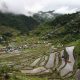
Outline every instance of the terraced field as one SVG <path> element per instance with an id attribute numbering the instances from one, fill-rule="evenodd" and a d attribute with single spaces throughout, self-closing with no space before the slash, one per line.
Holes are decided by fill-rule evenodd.
<path id="1" fill-rule="evenodd" d="M 59 53 L 63 49 L 61 45 L 61 47 L 58 46 L 58 49 L 53 46 L 52 43 L 46 41 L 34 40 L 35 39 L 31 40 L 32 39 L 28 40 L 27 39 L 27 43 L 26 46 L 28 43 L 28 48 L 22 49 L 23 50 L 19 53 L 5 53 L 0 55 L 0 64 L 3 65 L 7 65 L 12 67 L 13 69 L 13 71 L 11 73 L 10 78 L 11 76 L 10 80 L 47 80 L 52 77 L 54 76 L 57 77 L 57 75 L 55 75 L 59 73 L 53 72 L 56 73 L 56 74 L 51 75 L 52 74 L 50 74 L 46 76 L 33 76 L 27 75 L 27 77 L 25 73 L 27 69 L 33 69 L 33 67 L 44 66 L 45 64 L 45 62 L 43 61 L 47 60 L 48 57 L 49 59 L 49 55 L 51 56 L 51 60 L 50 58 L 46 65 L 47 68 L 53 68 L 53 64 L 51 63 L 56 63 L 54 64 L 55 68 L 60 66 L 61 64 L 62 63 L 58 62 L 59 58 L 59 55 L 56 53 L 55 54 L 57 55 L 50 54 L 52 53 L 57 52 Z M 42 60 L 38 61 L 40 60 L 35 61 L 36 59 L 40 59 L 39 58 L 43 59 Z M 37 65 L 35 63 L 39 62 L 37 61 L 41 62 Z M 56 55 L 56 58 L 53 59 L 53 57 L 55 57 Z M 28 66 L 30 66 L 31 64 L 32 68 Z M 21 70 L 23 70 L 22 73 L 21 74 Z M 56 62 L 51 62 L 54 61 Z M 25 72 L 23 72 L 24 71 L 25 69 Z M 44 56 L 44 60 L 43 58 Z M 52 79 L 54 80 L 54 78 Z"/>
<path id="2" fill-rule="evenodd" d="M 30 39 L 28 44 L 28 40 L 27 43 L 29 46 L 28 48 L 22 49 L 23 50 L 19 53 L 8 53 L 0 54 L 0 64 L 2 65 L 6 65 L 11 66 L 15 69 L 19 71 L 22 69 L 24 69 L 28 68 L 28 67 L 35 59 L 43 56 L 44 55 L 49 55 L 50 53 L 50 49 L 52 45 L 50 45 L 52 44 L 45 41 L 39 41 L 35 40 L 37 41 L 31 41 L 30 43 Z M 18 73 L 17 73 L 16 77 L 18 74 L 18 78 L 21 78 L 18 80 L 29 80 L 27 79 L 32 80 L 48 80 L 45 78 L 31 77 L 23 75 L 23 77 L 21 72 L 20 72 Z M 15 78 L 14 80 L 16 80 Z"/>

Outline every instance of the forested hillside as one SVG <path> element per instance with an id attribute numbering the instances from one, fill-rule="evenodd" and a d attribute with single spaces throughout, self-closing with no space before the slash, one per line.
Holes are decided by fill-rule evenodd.
<path id="1" fill-rule="evenodd" d="M 33 29 L 39 24 L 36 20 L 31 17 L 30 17 L 23 15 L 16 15 L 8 13 L 1 13 L 0 11 L 0 26 L 5 26 L 6 30 L 7 28 L 8 27 L 13 28 L 19 30 L 23 33 L 27 33 L 28 31 Z"/>
<path id="2" fill-rule="evenodd" d="M 42 24 L 35 30 L 32 32 L 36 35 L 40 35 L 43 39 L 53 40 L 57 40 L 60 41 L 64 43 L 67 43 L 78 40 L 79 38 L 80 40 L 80 14 L 78 11 L 77 13 L 69 14 L 62 15 L 55 18 L 54 20 L 46 22 L 47 23 Z"/>
<path id="3" fill-rule="evenodd" d="M 78 13 L 68 14 L 67 14 L 56 16 L 55 20 L 54 18 L 46 22 L 45 21 L 41 23 L 42 22 L 38 23 L 40 22 L 36 19 L 35 20 L 33 15 L 33 17 L 23 16 L 25 15 L 20 15 L 6 14 L 0 13 L 0 33 L 6 32 L 10 32 L 13 31 L 13 32 L 17 31 L 15 32 L 20 31 L 22 33 L 26 33 L 31 34 L 35 36 L 37 36 L 42 39 L 47 40 L 54 40 L 55 43 L 55 41 L 58 42 L 62 42 L 63 44 L 78 40 L 79 38 L 80 40 L 80 12 L 76 12 Z"/>

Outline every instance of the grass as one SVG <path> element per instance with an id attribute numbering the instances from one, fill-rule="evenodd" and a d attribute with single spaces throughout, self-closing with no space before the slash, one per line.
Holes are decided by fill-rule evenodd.
<path id="1" fill-rule="evenodd" d="M 18 54 L 15 53 L 11 54 L 9 53 L 5 54 L 1 54 L 0 57 L 0 64 L 6 65 L 9 64 L 14 64 L 14 67 L 13 68 L 17 70 L 17 69 L 20 70 L 24 68 L 25 68 L 32 63 L 35 59 L 44 55 L 47 55 L 51 52 L 49 52 L 51 45 L 47 45 L 47 43 L 45 43 L 46 41 L 39 40 L 39 38 L 37 37 L 30 37 L 28 38 L 23 38 L 22 41 L 22 43 L 21 43 L 20 38 L 16 38 L 18 42 L 19 39 L 20 42 L 16 44 L 20 45 L 23 44 L 28 44 L 29 46 L 29 48 L 23 49 L 21 53 L 16 53 Z M 17 76 L 17 79 L 16 79 L 14 75 L 11 76 L 10 80 L 47 80 L 47 78 L 33 77 L 23 75 L 20 73 L 15 75 Z M 24 42 L 23 40 L 24 39 Z"/>
<path id="2" fill-rule="evenodd" d="M 19 75 L 18 74 L 15 78 L 15 74 L 14 76 L 10 76 L 12 77 L 8 80 L 49 80 L 46 78 L 34 77 L 27 76 Z"/>
<path id="3" fill-rule="evenodd" d="M 0 64 L 6 64 L 13 63 L 14 65 L 14 69 L 18 70 L 17 69 L 19 70 L 25 68 L 29 65 L 36 59 L 39 57 L 43 56 L 44 55 L 49 55 L 50 53 L 50 49 L 53 44 L 54 46 L 54 43 L 53 43 L 49 45 L 48 46 L 48 42 L 43 40 L 41 40 L 37 37 L 33 36 L 34 37 L 29 36 L 31 37 L 25 37 L 27 38 L 23 37 L 23 39 L 21 39 L 21 41 L 20 40 L 21 37 L 17 38 L 16 38 L 18 42 L 19 39 L 20 42 L 18 43 L 16 44 L 19 45 L 24 44 L 28 44 L 29 47 L 25 49 L 23 49 L 21 53 L 17 53 L 16 55 L 16 53 L 12 54 L 1 54 L 0 57 Z M 13 75 L 11 76 L 10 80 L 48 80 L 48 79 L 44 77 L 44 78 L 39 77 L 27 76 L 23 74 L 22 75 L 19 71 L 19 74 Z M 75 42 L 73 42 L 71 43 L 66 45 L 66 46 L 70 46 L 74 45 L 77 46 L 78 45 L 79 46 L 80 45 L 80 41 L 79 40 Z M 76 51 L 79 51 L 76 53 L 79 53 L 80 47 L 76 47 Z M 57 44 L 59 43 L 55 44 L 56 48 L 57 46 Z M 78 61 L 78 65 L 79 67 L 79 63 Z M 16 75 L 17 78 L 15 78 Z"/>

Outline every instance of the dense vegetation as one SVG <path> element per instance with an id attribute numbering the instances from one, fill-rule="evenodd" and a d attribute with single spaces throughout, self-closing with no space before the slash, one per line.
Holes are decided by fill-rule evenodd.
<path id="1" fill-rule="evenodd" d="M 80 14 L 78 11 L 77 13 L 71 14 L 67 14 L 59 16 L 55 19 L 49 22 L 43 23 L 45 24 L 40 25 L 40 27 L 39 27 L 35 30 L 33 32 L 34 34 L 39 35 L 45 39 L 55 40 L 55 39 L 59 41 L 60 39 L 60 42 L 64 43 L 63 44 L 78 40 L 79 38 L 80 40 Z"/>
<path id="2" fill-rule="evenodd" d="M 17 29 L 21 31 L 22 33 L 26 33 L 30 30 L 34 29 L 39 23 L 34 19 L 31 17 L 30 17 L 23 15 L 14 15 L 9 13 L 5 14 L 4 12 L 4 14 L 0 12 L 0 26 L 5 26 Z"/>

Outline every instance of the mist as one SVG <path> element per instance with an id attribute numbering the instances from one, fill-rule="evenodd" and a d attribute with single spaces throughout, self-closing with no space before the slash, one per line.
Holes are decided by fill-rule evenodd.
<path id="1" fill-rule="evenodd" d="M 44 11 L 55 10 L 56 13 L 60 13 L 64 14 L 69 13 L 73 13 L 80 10 L 80 0 L 65 0 L 67 1 L 63 0 L 0 0 L 0 11 L 4 13 L 10 13 L 19 14 L 23 14 L 29 16 L 30 16 L 39 11 Z"/>

